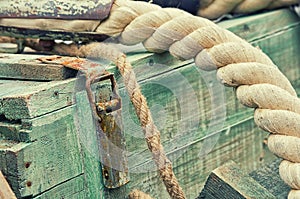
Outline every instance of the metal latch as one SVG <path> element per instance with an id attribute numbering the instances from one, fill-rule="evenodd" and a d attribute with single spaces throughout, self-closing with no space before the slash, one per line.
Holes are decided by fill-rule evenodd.
<path id="1" fill-rule="evenodd" d="M 90 102 L 93 110 L 96 125 L 96 129 L 99 143 L 99 148 L 103 179 L 105 187 L 110 188 L 116 188 L 126 184 L 129 180 L 128 167 L 128 162 L 126 148 L 125 136 L 122 130 L 121 102 L 121 99 L 117 92 L 116 83 L 113 74 L 109 73 L 92 77 L 88 78 L 86 82 L 86 88 Z M 94 94 L 92 90 L 92 84 L 105 80 L 110 80 L 111 86 L 111 94 L 109 102 Z"/>
<path id="2" fill-rule="evenodd" d="M 128 161 L 126 147 L 125 136 L 122 130 L 121 103 L 121 99 L 117 92 L 117 84 L 113 74 L 106 71 L 100 72 L 96 70 L 100 65 L 94 62 L 84 59 L 74 57 L 52 56 L 39 57 L 38 60 L 44 63 L 58 64 L 75 70 L 80 71 L 84 74 L 86 81 L 85 87 L 91 107 L 96 128 L 97 133 L 98 145 L 100 156 L 103 180 L 103 184 L 108 188 L 117 188 L 122 186 L 129 182 Z M 99 92 L 97 96 L 97 88 L 96 90 L 96 95 L 92 88 L 94 86 L 98 83 L 109 79 L 111 85 L 109 99 L 101 96 Z"/>

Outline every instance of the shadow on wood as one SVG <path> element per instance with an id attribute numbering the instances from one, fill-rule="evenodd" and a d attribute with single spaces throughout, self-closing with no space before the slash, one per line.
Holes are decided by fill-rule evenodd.
<path id="1" fill-rule="evenodd" d="M 215 198 L 213 199 L 222 198 L 240 199 L 249 198 L 269 198 L 269 199 L 273 198 L 277 198 L 270 193 L 252 178 L 248 175 L 243 172 L 233 161 L 231 161 L 212 171 L 207 180 L 203 190 L 202 190 L 198 199 L 206 198 L 204 199 Z"/>

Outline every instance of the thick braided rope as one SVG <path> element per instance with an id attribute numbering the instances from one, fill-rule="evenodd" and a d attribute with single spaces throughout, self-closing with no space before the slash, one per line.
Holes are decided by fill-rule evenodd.
<path id="1" fill-rule="evenodd" d="M 260 10 L 267 9 L 271 9 L 292 5 L 299 3 L 299 1 L 297 0 L 243 0 L 200 0 L 200 8 L 198 12 L 198 15 L 206 18 L 212 19 L 216 19 L 220 17 L 225 14 L 233 13 L 240 14 L 247 14 L 255 12 Z"/>
<path id="2" fill-rule="evenodd" d="M 226 85 L 236 87 L 237 97 L 240 102 L 246 106 L 256 109 L 254 116 L 256 124 L 263 129 L 271 133 L 268 140 L 268 146 L 271 151 L 284 159 L 280 166 L 280 174 L 282 178 L 293 190 L 289 196 L 290 198 L 299 197 L 300 181 L 300 175 L 293 175 L 293 172 L 299 172 L 300 158 L 300 126 L 298 122 L 300 118 L 300 101 L 297 96 L 295 91 L 288 80 L 279 70 L 266 54 L 259 49 L 252 46 L 248 43 L 227 30 L 221 28 L 208 20 L 190 15 L 176 9 L 162 9 L 151 4 L 141 2 L 121 1 L 116 0 L 111 17 L 97 28 L 97 32 L 117 37 L 121 43 L 130 45 L 142 42 L 149 51 L 156 52 L 160 52 L 169 50 L 173 56 L 183 59 L 187 59 L 194 58 L 196 65 L 202 69 L 207 70 L 217 70 L 217 75 L 221 82 Z M 144 7 L 140 11 L 139 7 Z M 116 26 L 113 24 L 121 24 Z"/>
<path id="3" fill-rule="evenodd" d="M 78 50 L 77 54 L 84 57 L 88 56 L 91 57 L 101 57 L 110 60 L 114 62 L 118 68 L 124 80 L 125 87 L 132 102 L 139 120 L 143 129 L 148 147 L 152 154 L 153 159 L 158 169 L 160 177 L 161 177 L 171 198 L 178 199 L 184 199 L 185 197 L 184 193 L 177 180 L 173 172 L 172 163 L 167 157 L 161 144 L 160 137 L 160 133 L 153 121 L 151 113 L 146 100 L 142 93 L 134 72 L 130 63 L 126 59 L 126 55 L 109 45 L 102 43 L 92 43 L 82 47 Z M 143 196 L 141 192 L 138 193 L 136 198 L 148 198 L 151 196 Z M 130 195 L 134 198 L 135 194 L 134 192 Z"/>
<path id="4" fill-rule="evenodd" d="M 293 188 L 289 195 L 289 198 L 295 198 L 299 197 L 300 181 L 299 169 L 300 161 L 300 138 L 299 134 L 300 126 L 298 122 L 300 118 L 300 103 L 293 88 L 287 79 L 264 53 L 228 31 L 218 27 L 213 23 L 205 19 L 199 17 L 195 17 L 177 9 L 162 9 L 158 6 L 142 2 L 137 2 L 116 0 L 113 7 L 112 12 L 108 20 L 103 23 L 97 28 L 96 32 L 119 38 L 120 42 L 130 45 L 142 42 L 149 51 L 157 52 L 161 52 L 169 50 L 173 56 L 183 59 L 187 59 L 194 58 L 196 65 L 205 70 L 218 70 L 217 74 L 222 83 L 229 86 L 237 87 L 237 96 L 241 103 L 245 105 L 256 109 L 254 116 L 257 125 L 268 132 L 272 133 L 268 140 L 268 146 L 275 154 L 285 159 L 280 166 L 280 174 L 283 180 Z M 129 65 L 122 54 L 123 58 L 116 63 L 119 65 Z M 83 50 L 77 53 L 84 57 Z M 136 110 L 138 114 L 144 114 L 144 112 Z M 139 100 L 131 99 L 138 104 Z M 149 117 L 148 119 L 140 121 L 150 121 Z M 151 138 L 146 141 L 153 141 Z M 132 85 L 139 86 L 131 82 Z M 134 91 L 132 93 L 135 98 Z M 159 163 L 163 161 L 156 161 Z"/>

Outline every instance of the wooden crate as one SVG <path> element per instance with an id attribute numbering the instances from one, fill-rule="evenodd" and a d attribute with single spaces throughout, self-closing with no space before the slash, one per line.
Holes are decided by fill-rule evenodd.
<path id="1" fill-rule="evenodd" d="M 141 189 L 156 198 L 167 198 L 168 196 L 155 168 L 133 109 L 124 90 L 120 75 L 114 66 L 108 68 L 114 73 L 120 86 L 119 92 L 123 100 L 122 113 L 129 157 L 130 183 L 118 189 L 106 189 L 103 185 L 99 162 L 96 152 L 97 146 L 89 105 L 84 92 L 77 92 L 78 80 L 74 76 L 74 72 L 57 65 L 42 64 L 35 59 L 40 55 L 12 55 L 2 54 L 0 61 L 0 116 L 0 168 L 18 197 L 39 198 L 123 198 L 133 188 Z M 253 110 L 245 108 L 236 101 L 233 88 L 225 88 L 223 103 L 227 114 L 223 125 L 215 125 L 216 128 L 209 128 L 213 106 L 208 86 L 215 82 L 208 82 L 204 77 L 208 75 L 198 70 L 191 60 L 182 62 L 165 53 L 160 55 L 144 52 L 135 52 L 127 54 L 132 63 L 143 92 L 147 99 L 156 123 L 161 131 L 162 142 L 169 157 L 173 162 L 174 170 L 189 199 L 198 196 L 207 177 L 211 171 L 229 160 L 233 160 L 247 172 L 253 171 L 274 159 L 262 141 L 268 136 L 254 125 L 253 118 Z M 298 56 L 300 49 L 300 27 L 297 15 L 286 9 L 221 22 L 220 25 L 232 31 L 260 48 L 269 55 L 292 82 L 298 92 L 300 60 Z M 210 151 L 201 156 L 198 154 L 208 149 L 210 145 L 214 146 Z M 106 89 L 105 85 L 99 89 Z"/>

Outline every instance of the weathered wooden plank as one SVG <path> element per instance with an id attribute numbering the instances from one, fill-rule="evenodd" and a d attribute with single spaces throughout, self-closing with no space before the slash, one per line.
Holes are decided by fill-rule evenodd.
<path id="1" fill-rule="evenodd" d="M 173 161 L 176 174 L 184 188 L 189 198 L 196 197 L 200 188 L 193 185 L 202 183 L 209 172 L 226 159 L 232 159 L 240 163 L 243 168 L 248 172 L 253 170 L 269 162 L 274 158 L 263 146 L 262 142 L 266 135 L 262 135 L 259 129 L 252 124 L 245 125 L 238 124 L 238 130 L 231 129 L 228 139 L 224 139 L 225 131 L 221 131 L 219 140 L 225 141 L 221 145 L 219 142 L 207 157 L 202 159 L 196 158 L 200 150 L 202 145 L 204 135 L 200 133 L 196 134 L 197 130 L 204 131 L 207 126 L 207 122 L 211 109 L 208 100 L 210 96 L 205 89 L 204 83 L 196 83 L 199 79 L 199 72 L 190 66 L 185 66 L 167 73 L 158 75 L 149 80 L 142 81 L 142 89 L 148 100 L 150 107 L 157 105 L 160 107 L 153 112 L 155 121 L 158 125 L 161 131 L 163 143 L 171 158 L 182 152 L 186 148 L 190 147 L 179 160 Z M 292 82 L 295 85 L 300 76 L 299 67 L 294 67 L 300 64 L 299 54 L 300 48 L 294 43 L 300 43 L 299 32 L 299 25 L 289 26 L 289 20 L 295 20 L 289 18 L 289 11 L 285 10 L 273 12 L 286 13 L 275 17 L 273 16 L 272 21 L 279 17 L 280 21 L 287 24 L 281 24 L 282 31 L 279 26 L 275 26 L 276 34 L 270 35 L 273 31 L 273 28 L 265 24 L 266 16 L 265 14 L 239 19 L 240 24 L 249 24 L 266 27 L 262 33 L 258 31 L 259 37 L 252 36 L 245 39 L 251 39 L 254 45 L 259 45 L 263 51 L 269 55 Z M 131 175 L 134 180 L 131 186 L 152 194 L 153 197 L 168 197 L 155 172 L 149 171 L 149 168 L 153 168 L 153 164 L 149 166 L 146 162 L 151 159 L 150 154 L 142 150 L 147 147 L 142 142 L 141 128 L 140 130 L 131 107 L 125 108 L 128 101 L 124 100 L 123 107 L 127 128 L 127 138 L 132 160 L 132 170 L 139 173 Z M 192 111 L 187 119 L 180 117 L 180 111 L 184 111 L 190 102 L 185 103 L 183 107 L 179 106 L 174 97 L 176 89 L 185 88 L 182 83 L 176 79 L 174 73 L 179 72 L 187 77 L 197 95 L 197 101 L 200 108 L 198 115 Z M 226 89 L 226 93 L 227 119 L 224 128 L 231 122 L 240 121 L 252 115 L 252 110 L 243 108 L 239 104 L 235 99 L 234 92 L 230 89 Z M 177 140 L 172 135 L 173 132 L 178 132 L 176 125 L 181 125 L 187 121 L 194 121 L 189 118 L 199 118 L 199 114 L 204 121 L 200 120 L 200 125 L 194 129 L 189 129 L 190 136 L 182 136 L 180 140 L 173 145 L 167 145 Z M 177 85 L 178 88 L 171 87 L 171 93 L 167 85 Z M 238 33 L 242 33 L 241 29 L 234 30 L 234 25 L 232 29 Z M 186 99 L 191 99 L 191 95 L 183 95 Z M 237 153 L 248 153 L 245 157 Z M 237 133 L 244 137 L 237 139 Z M 296 86 L 297 92 L 300 93 L 299 86 Z M 177 93 L 184 94 L 183 90 Z M 253 149 L 255 142 L 258 145 Z M 188 139 L 195 135 L 194 139 Z M 236 130 L 236 134 L 231 132 Z M 164 82 L 163 78 L 168 79 Z M 246 133 L 249 130 L 253 131 Z"/>
<path id="2" fill-rule="evenodd" d="M 67 79 L 69 80 L 62 81 L 44 82 L 16 81 L 0 80 L 0 115 L 4 115 L 6 118 L 15 120 L 23 118 L 31 118 L 39 116 L 62 108 L 74 104 L 73 95 L 75 88 L 75 79 Z"/>
<path id="3" fill-rule="evenodd" d="M 69 107 L 37 118 L 27 120 L 19 131 L 21 141 L 26 141 L 27 143 L 22 142 L 14 144 L 7 145 L 8 141 L 1 141 L 0 153 L 2 153 L 1 160 L 6 162 L 5 167 L 3 171 L 11 185 L 14 191 L 18 197 L 33 196 L 38 195 L 47 190 L 55 186 L 83 173 L 81 156 L 75 127 L 74 112 L 74 108 Z"/>
<path id="4" fill-rule="evenodd" d="M 36 0 L 29 1 L 9 0 L 1 0 L 0 3 L 2 5 L 0 9 L 0 17 L 5 18 L 9 17 L 16 18 L 20 17 L 25 18 L 45 18 L 76 19 L 89 19 L 102 20 L 106 18 L 109 14 L 110 8 L 113 1 L 109 0 L 87 0 L 78 2 L 74 0 Z"/>
<path id="5" fill-rule="evenodd" d="M 63 65 L 58 65 L 44 64 L 37 60 L 37 58 L 43 55 L 35 55 L 13 54 L 0 54 L 0 78 L 13 78 L 18 79 L 50 81 L 51 80 L 61 80 L 66 79 L 71 77 L 75 77 L 77 72 L 71 69 L 61 66 Z"/>
<path id="6" fill-rule="evenodd" d="M 66 198 L 76 198 L 81 199 L 79 198 L 84 198 L 86 197 L 82 197 L 85 192 L 86 187 L 84 175 L 81 175 L 62 183 L 57 185 L 46 192 L 42 193 L 42 194 L 32 198 L 37 199 L 41 199 Z"/>
<path id="7" fill-rule="evenodd" d="M 240 169 L 233 161 L 231 161 L 212 171 L 212 172 L 209 176 L 205 184 L 204 188 L 200 194 L 198 198 L 209 199 L 221 199 L 225 198 L 238 199 L 254 198 L 259 199 L 266 199 L 264 198 L 273 199 L 277 198 L 268 191 L 268 190 L 263 187 L 247 174 Z"/>
<path id="8" fill-rule="evenodd" d="M 278 32 L 271 37 L 261 38 L 263 39 L 255 40 L 253 43 L 261 48 L 273 61 L 286 76 L 290 80 L 292 84 L 299 79 L 300 71 L 300 57 L 298 56 L 300 51 L 300 46 L 296 44 L 300 43 L 300 25 L 291 28 L 283 29 L 282 31 Z M 297 91 L 300 87 L 294 86 Z"/>
<path id="9" fill-rule="evenodd" d="M 1 186 L 0 193 L 0 198 L 3 199 L 14 199 L 16 198 L 15 194 L 14 194 L 6 180 L 1 171 L 0 169 L 0 188 Z"/>
<path id="10" fill-rule="evenodd" d="M 10 122 L 10 123 L 6 121 L 7 122 L 1 121 L 0 124 L 0 139 L 3 140 L 11 140 L 20 141 L 20 136 L 19 131 L 21 128 L 21 124 L 19 123 Z"/>
<path id="11" fill-rule="evenodd" d="M 222 21 L 223 22 L 217 23 L 221 26 L 233 32 L 239 36 L 250 42 L 266 37 L 272 37 L 272 35 L 283 30 L 287 28 L 291 28 L 299 25 L 299 19 L 297 15 L 289 9 L 285 8 L 287 9 L 282 9 L 249 16 L 240 17 L 235 19 Z"/>
<path id="12" fill-rule="evenodd" d="M 85 197 L 83 198 L 95 198 L 104 199 L 104 187 L 102 179 L 102 175 L 100 161 L 98 146 L 96 133 L 96 129 L 93 121 L 92 114 L 87 97 L 85 92 L 78 92 L 76 95 L 76 113 L 75 117 L 77 122 L 77 126 L 78 138 L 80 144 L 83 161 L 84 174 L 86 182 Z"/>
<path id="13" fill-rule="evenodd" d="M 100 154 L 98 148 L 99 142 L 98 144 L 95 126 L 93 125 L 93 121 L 92 114 L 90 109 L 88 100 L 85 92 L 78 92 L 76 95 L 76 117 L 78 121 L 77 128 L 78 129 L 79 141 L 81 145 L 81 149 L 83 157 L 84 174 L 86 181 L 86 193 L 85 198 L 113 199 L 118 198 L 123 198 L 127 195 L 129 191 L 127 186 L 122 186 L 118 188 L 113 189 L 109 189 L 105 188 L 102 175 L 101 166 Z M 105 87 L 104 83 L 101 87 Z"/>
<path id="14" fill-rule="evenodd" d="M 262 133 L 255 125 L 251 119 L 243 122 L 234 124 L 230 127 L 221 131 L 217 140 L 217 143 L 209 142 L 207 143 L 213 145 L 213 147 L 209 153 L 200 156 L 200 152 L 205 149 L 205 138 L 189 143 L 184 147 L 180 147 L 176 150 L 168 152 L 168 156 L 173 163 L 174 171 L 188 198 L 193 198 L 197 197 L 205 180 L 211 171 L 221 165 L 228 161 L 233 160 L 239 163 L 239 166 L 247 172 L 250 172 L 272 161 L 274 157 L 268 150 L 262 141 L 267 137 L 267 133 Z M 132 188 L 136 188 L 151 194 L 152 197 L 157 198 L 167 198 L 168 194 L 158 176 L 153 162 L 150 160 L 131 168 L 131 173 L 130 173 L 132 181 L 129 186 Z M 129 162 L 136 161 L 143 158 L 145 154 L 133 157 L 134 153 L 129 159 Z M 164 149 L 168 151 L 168 147 Z"/>
<path id="15" fill-rule="evenodd" d="M 260 130 L 256 128 L 251 120 L 252 110 L 244 108 L 236 101 L 233 90 L 229 88 L 225 91 L 225 102 L 228 116 L 222 129 L 211 131 L 216 133 L 220 131 L 218 142 L 210 153 L 200 159 L 198 155 L 204 145 L 205 135 L 211 114 L 211 99 L 205 82 L 203 78 L 204 74 L 198 71 L 195 66 L 177 62 L 169 61 L 170 67 L 160 63 L 170 57 L 167 53 L 162 55 L 155 55 L 154 60 L 151 53 L 147 54 L 132 55 L 142 57 L 133 65 L 142 86 L 143 92 L 149 100 L 149 104 L 153 111 L 154 118 L 162 133 L 162 141 L 174 164 L 175 171 L 189 198 L 197 197 L 201 185 L 210 171 L 226 161 L 232 159 L 241 163 L 242 168 L 249 172 L 271 161 L 273 156 L 269 155 L 262 143 L 267 134 L 260 134 Z M 120 91 L 123 97 L 123 115 L 130 159 L 131 177 L 132 181 L 127 189 L 138 188 L 158 198 L 164 198 L 168 196 L 151 162 L 151 156 L 147 150 L 139 124 L 125 92 L 121 89 Z M 283 26 L 282 30 L 271 36 L 268 36 L 272 29 L 267 33 L 260 35 L 259 39 L 252 37 L 255 44 L 259 44 L 263 50 L 273 58 L 281 69 L 288 72 L 288 78 L 295 82 L 299 77 L 299 69 L 294 65 L 299 65 L 299 47 L 293 44 L 299 42 L 299 25 L 293 27 Z M 99 167 L 98 161 L 88 149 L 84 149 L 86 154 L 85 172 L 89 179 L 94 179 L 89 182 L 91 186 L 90 191 L 96 189 L 94 197 L 103 197 L 103 188 L 98 187 L 100 175 L 93 170 Z M 245 19 L 245 23 L 262 23 L 263 17 L 255 17 L 252 22 Z M 197 105 L 192 103 L 195 95 Z M 280 46 L 276 51 L 271 47 Z M 87 118 L 85 126 L 91 122 Z M 121 85 L 122 81 L 119 77 L 118 81 Z M 91 145 L 97 144 L 91 141 Z M 15 93 L 20 92 L 15 89 Z M 182 127 L 185 131 L 181 132 Z"/>
<path id="16" fill-rule="evenodd" d="M 249 175 L 254 179 L 262 186 L 279 199 L 285 199 L 290 191 L 290 187 L 281 180 L 279 173 L 279 165 L 282 160 L 278 157 L 277 159 L 270 164 L 269 164 L 250 173 Z"/>
<path id="17" fill-rule="evenodd" d="M 96 41 L 101 42 L 108 38 L 108 36 L 102 34 L 98 34 L 94 32 L 70 32 L 70 28 L 71 30 L 75 27 L 77 28 L 81 26 L 82 31 L 86 31 L 86 29 L 90 29 L 90 31 L 94 30 L 98 25 L 100 21 L 90 21 L 90 25 L 86 25 L 87 21 L 85 20 L 78 23 L 73 24 L 69 24 L 69 26 L 61 26 L 54 23 L 62 23 L 58 21 L 53 22 L 54 26 L 47 27 L 53 31 L 34 29 L 30 29 L 37 26 L 35 23 L 31 24 L 29 23 L 25 28 L 23 23 L 18 24 L 22 27 L 10 27 L 10 22 L 8 18 L 4 23 L 0 21 L 1 25 L 0 26 L 0 35 L 3 36 L 19 38 L 23 39 L 30 38 L 36 39 L 53 40 L 60 40 L 80 42 L 83 41 L 87 42 L 90 41 Z M 65 30 L 59 30 L 63 28 Z"/>

